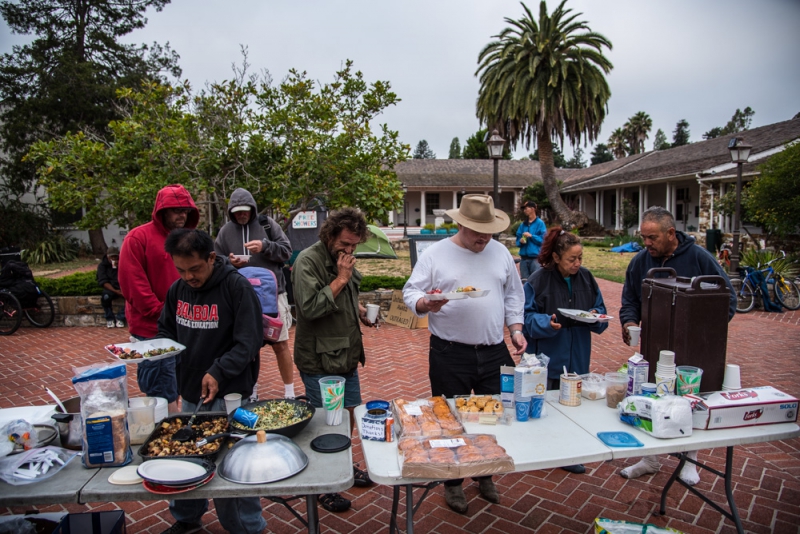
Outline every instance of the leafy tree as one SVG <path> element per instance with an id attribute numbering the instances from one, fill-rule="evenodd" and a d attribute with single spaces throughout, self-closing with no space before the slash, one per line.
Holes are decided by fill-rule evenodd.
<path id="1" fill-rule="evenodd" d="M 623 228 L 623 233 L 627 234 L 630 228 L 638 225 L 639 220 L 638 205 L 634 204 L 632 200 L 628 198 L 623 198 L 621 205 L 621 224 Z M 616 218 L 616 210 L 613 211 Z"/>
<path id="2" fill-rule="evenodd" d="M 480 129 L 476 133 L 469 137 L 465 143 L 463 151 L 463 159 L 491 159 L 486 141 L 488 138 L 488 130 L 484 129 Z M 507 160 L 511 160 L 511 153 L 507 144 L 503 148 L 503 159 Z"/>
<path id="3" fill-rule="evenodd" d="M 417 145 L 412 155 L 413 159 L 436 159 L 436 155 L 430 148 L 426 140 L 422 139 Z"/>
<path id="4" fill-rule="evenodd" d="M 719 137 L 723 135 L 723 127 L 715 127 L 710 130 L 706 132 L 702 135 L 703 139 L 707 140 L 712 139 Z"/>
<path id="5" fill-rule="evenodd" d="M 553 154 L 554 166 L 557 168 L 563 168 L 567 167 L 567 161 L 563 153 L 557 145 L 553 145 Z M 539 151 L 537 148 L 533 153 L 529 155 L 529 159 L 535 161 L 539 161 Z"/>
<path id="6" fill-rule="evenodd" d="M 121 92 L 127 113 L 123 119 L 110 124 L 110 141 L 104 142 L 78 132 L 50 142 L 38 142 L 29 156 L 56 203 L 65 208 L 82 203 L 92 206 L 81 225 L 114 219 L 132 224 L 148 219 L 156 192 L 167 183 L 186 183 L 201 206 L 211 213 L 224 213 L 228 197 L 235 187 L 244 187 L 252 192 L 260 206 L 271 206 L 287 226 L 296 214 L 320 202 L 330 209 L 351 205 L 360 207 L 370 219 L 385 219 L 389 211 L 402 206 L 402 189 L 393 170 L 394 164 L 407 158 L 409 147 L 398 140 L 398 134 L 383 124 L 376 135 L 370 123 L 386 108 L 399 101 L 387 82 L 366 83 L 361 72 L 353 72 L 351 60 L 329 83 L 319 85 L 294 69 L 277 87 L 269 78 L 246 77 L 246 62 L 231 81 L 212 85 L 200 95 L 191 96 L 188 86 L 173 87 L 153 83 L 145 85 L 141 92 Z"/>
<path id="7" fill-rule="evenodd" d="M 766 228 L 770 232 L 780 236 L 784 236 L 797 233 L 800 223 L 800 144 L 787 145 L 783 151 L 772 156 L 763 164 L 759 168 L 761 175 L 754 180 L 747 189 L 746 210 L 750 219 Z"/>
<path id="8" fill-rule="evenodd" d="M 614 157 L 609 148 L 606 144 L 602 143 L 598 143 L 590 155 L 591 159 L 590 160 L 592 165 L 598 164 L 614 160 Z"/>
<path id="9" fill-rule="evenodd" d="M 676 147 L 686 145 L 690 143 L 689 138 L 690 138 L 689 123 L 685 119 L 681 119 L 676 125 L 676 127 L 673 133 L 673 140 L 672 147 Z"/>
<path id="10" fill-rule="evenodd" d="M 653 150 L 665 150 L 671 148 L 671 146 L 667 139 L 665 134 L 662 129 L 658 129 L 654 137 Z"/>
<path id="11" fill-rule="evenodd" d="M 461 148 L 460 143 L 458 137 L 454 137 L 450 145 L 448 159 L 462 159 Z"/>
<path id="12" fill-rule="evenodd" d="M 583 150 L 578 145 L 574 150 L 573 157 L 567 161 L 565 167 L 575 169 L 586 168 L 586 162 L 583 158 Z"/>
<path id="13" fill-rule="evenodd" d="M 798 112 L 798 113 L 794 115 L 792 119 L 796 119 L 800 118 L 800 112 Z"/>
<path id="14" fill-rule="evenodd" d="M 608 143 L 609 148 L 615 158 L 620 159 L 626 157 L 628 154 L 628 145 L 626 132 L 621 127 L 614 130 L 609 138 Z"/>
<path id="15" fill-rule="evenodd" d="M 644 142 L 648 137 L 649 132 L 652 128 L 652 120 L 647 113 L 640 111 L 630 118 L 623 127 L 629 150 L 629 155 L 639 154 L 645 152 L 645 147 Z"/>
<path id="16" fill-rule="evenodd" d="M 35 141 L 52 139 L 73 132 L 84 130 L 106 133 L 109 122 L 118 117 L 114 103 L 116 88 L 138 85 L 142 79 L 157 78 L 161 72 L 167 71 L 179 77 L 178 56 L 168 48 L 154 44 L 151 48 L 119 43 L 120 38 L 145 25 L 145 12 L 150 8 L 160 11 L 171 0 L 122 0 L 111 2 L 92 0 L 21 0 L 0 2 L 0 12 L 13 33 L 35 35 L 30 45 L 14 46 L 11 54 L 4 54 L 0 60 L 0 99 L 3 103 L 0 113 L 0 151 L 3 155 L 0 168 L 6 180 L 6 195 L 18 196 L 34 189 L 35 170 L 23 157 Z M 105 245 L 99 228 L 91 228 L 90 237 L 95 252 L 105 251 Z"/>
<path id="17" fill-rule="evenodd" d="M 585 214 L 571 211 L 561 198 L 555 176 L 553 157 L 553 139 L 559 139 L 562 145 L 565 135 L 573 146 L 578 145 L 583 137 L 589 142 L 594 141 L 600 130 L 606 111 L 610 90 L 604 76 L 612 70 L 612 64 L 602 53 L 603 48 L 612 49 L 611 41 L 591 30 L 586 22 L 575 20 L 580 14 L 572 15 L 570 9 L 564 9 L 565 0 L 549 15 L 545 1 L 540 2 L 538 21 L 523 3 L 525 14 L 518 20 L 506 18 L 507 27 L 482 49 L 478 57 L 480 84 L 476 113 L 481 122 L 497 130 L 515 146 L 521 141 L 528 149 L 533 140 L 539 149 L 542 177 L 547 195 L 558 218 L 567 226 L 583 226 L 588 220 Z"/>

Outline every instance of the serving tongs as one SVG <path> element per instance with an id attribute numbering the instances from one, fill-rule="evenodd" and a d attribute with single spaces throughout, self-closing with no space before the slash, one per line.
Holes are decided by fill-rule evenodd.
<path id="1" fill-rule="evenodd" d="M 195 436 L 195 432 L 192 426 L 196 418 L 198 412 L 204 401 L 204 397 L 200 397 L 200 398 L 191 417 L 185 426 L 176 431 L 170 439 L 182 443 L 192 440 Z"/>

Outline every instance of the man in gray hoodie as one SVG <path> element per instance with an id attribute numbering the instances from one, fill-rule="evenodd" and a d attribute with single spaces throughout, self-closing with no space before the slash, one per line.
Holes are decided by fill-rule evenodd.
<path id="1" fill-rule="evenodd" d="M 223 226 L 215 240 L 215 250 L 217 254 L 228 258 L 231 264 L 238 269 L 245 267 L 260 267 L 268 269 L 274 273 L 278 284 L 278 304 L 280 318 L 283 322 L 283 328 L 278 340 L 272 346 L 276 356 L 286 398 L 294 398 L 293 372 L 294 368 L 288 342 L 288 330 L 292 320 L 286 290 L 286 283 L 282 269 L 285 262 L 290 258 L 292 251 L 290 242 L 278 223 L 269 217 L 262 217 L 263 223 L 259 221 L 257 205 L 252 195 L 246 189 L 238 188 L 232 193 L 228 206 L 228 214 L 230 221 Z"/>

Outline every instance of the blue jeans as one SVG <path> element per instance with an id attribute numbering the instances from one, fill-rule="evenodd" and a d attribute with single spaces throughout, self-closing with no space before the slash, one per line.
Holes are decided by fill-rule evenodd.
<path id="1" fill-rule="evenodd" d="M 537 258 L 525 257 L 521 259 L 519 266 L 520 266 L 520 275 L 523 280 L 527 280 L 529 276 L 535 272 L 540 268 L 540 265 Z"/>
<path id="2" fill-rule="evenodd" d="M 180 355 L 167 358 L 161 360 L 140 362 L 137 366 L 137 382 L 140 390 L 146 395 L 150 397 L 162 397 L 166 399 L 168 403 L 177 401 L 178 395 L 177 359 Z M 133 335 L 131 337 L 144 341 L 150 339 L 139 336 Z"/>
<path id="3" fill-rule="evenodd" d="M 309 398 L 310 404 L 316 408 L 322 408 L 323 406 L 319 379 L 329 376 L 340 376 L 345 378 L 344 408 L 349 408 L 359 406 L 362 402 L 360 388 L 360 382 L 357 369 L 350 373 L 334 375 L 330 374 L 310 375 L 300 371 L 300 376 L 305 387 L 307 397 Z"/>
<path id="4" fill-rule="evenodd" d="M 125 309 L 124 307 L 115 315 L 112 308 L 112 301 L 118 298 L 122 298 L 121 296 L 107 289 L 103 289 L 101 300 L 101 304 L 103 308 L 106 321 L 125 321 Z"/>
<path id="5" fill-rule="evenodd" d="M 228 532 L 239 534 L 257 534 L 263 531 L 267 526 L 267 522 L 262 516 L 262 509 L 260 498 L 256 497 L 214 498 L 214 503 L 221 526 Z M 188 523 L 200 524 L 202 517 L 208 509 L 208 499 L 186 499 L 184 500 L 171 500 L 169 506 L 170 512 L 177 521 Z M 201 406 L 200 411 L 226 411 L 224 399 L 217 398 L 210 403 Z M 182 412 L 193 412 L 197 404 L 183 400 Z"/>

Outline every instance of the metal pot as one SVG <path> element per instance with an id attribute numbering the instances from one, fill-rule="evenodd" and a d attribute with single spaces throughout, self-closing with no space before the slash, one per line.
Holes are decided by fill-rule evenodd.
<path id="1" fill-rule="evenodd" d="M 306 417 L 301 421 L 281 428 L 266 430 L 267 433 L 274 434 L 279 434 L 291 438 L 295 436 L 309 424 L 315 413 L 315 407 L 311 405 L 308 397 L 300 395 L 294 399 L 275 399 L 263 400 L 252 403 L 245 404 L 242 408 L 251 412 L 255 408 L 273 403 L 283 402 L 294 405 L 297 415 Z M 233 432 L 253 435 L 259 431 L 254 429 L 241 428 L 237 425 L 230 424 L 231 428 Z M 233 418 L 233 411 L 229 416 L 229 424 Z"/>
<path id="2" fill-rule="evenodd" d="M 82 450 L 83 435 L 81 411 L 81 401 L 80 397 L 75 397 L 63 402 L 63 404 L 68 413 L 64 413 L 58 405 L 55 410 L 57 412 L 52 417 L 56 422 L 62 447 L 73 450 Z"/>
<path id="3" fill-rule="evenodd" d="M 288 478 L 302 471 L 308 464 L 308 457 L 292 440 L 282 435 L 274 434 L 267 434 L 263 431 L 259 431 L 257 435 L 248 436 L 239 442 L 228 452 L 218 470 L 219 475 L 226 480 L 236 483 L 245 484 L 265 484 Z"/>

